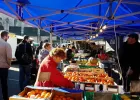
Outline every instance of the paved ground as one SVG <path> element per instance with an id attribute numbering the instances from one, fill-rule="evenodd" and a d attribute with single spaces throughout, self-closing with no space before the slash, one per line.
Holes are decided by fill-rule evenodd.
<path id="1" fill-rule="evenodd" d="M 11 68 L 9 70 L 8 82 L 8 86 L 9 96 L 15 95 L 19 93 L 19 83 L 18 85 L 19 81 L 18 83 L 19 79 L 18 81 L 19 77 L 19 72 L 18 65 L 17 64 L 13 64 Z M 0 85 L 0 100 L 2 100 L 1 87 Z"/>

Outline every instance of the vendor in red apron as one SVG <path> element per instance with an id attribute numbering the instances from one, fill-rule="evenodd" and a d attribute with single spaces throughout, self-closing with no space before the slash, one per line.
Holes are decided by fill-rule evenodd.
<path id="1" fill-rule="evenodd" d="M 104 54 L 104 50 L 101 49 L 99 55 L 98 53 L 98 58 L 101 60 L 107 60 L 108 58 L 108 56 L 105 52 Z"/>
<path id="2" fill-rule="evenodd" d="M 69 88 L 73 88 L 74 86 L 72 82 L 65 78 L 64 77 L 62 73 L 57 70 L 57 66 L 61 61 L 65 59 L 66 55 L 63 49 L 58 48 L 54 48 L 49 54 L 42 62 L 38 71 L 37 79 L 36 80 L 35 84 L 36 86 L 51 87 L 62 87 Z"/>

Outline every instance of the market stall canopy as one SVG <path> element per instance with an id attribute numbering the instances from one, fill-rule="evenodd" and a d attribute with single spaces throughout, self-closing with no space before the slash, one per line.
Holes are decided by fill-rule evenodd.
<path id="1" fill-rule="evenodd" d="M 22 21 L 27 22 L 39 28 L 48 32 L 52 32 L 56 35 L 63 38 L 70 39 L 87 39 L 94 35 L 95 34 L 99 33 L 99 37 L 112 37 L 114 34 L 114 28 L 116 28 L 116 33 L 123 34 L 127 34 L 130 32 L 140 32 L 139 25 L 140 27 L 140 1 L 138 0 L 85 0 L 46 0 L 14 0 L 0 0 L 0 12 L 4 13 L 10 16 L 15 17 Z M 101 28 L 102 30 L 106 24 L 107 28 L 102 32 Z"/>

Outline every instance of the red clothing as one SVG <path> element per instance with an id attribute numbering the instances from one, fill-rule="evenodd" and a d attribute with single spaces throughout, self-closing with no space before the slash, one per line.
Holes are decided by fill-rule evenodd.
<path id="1" fill-rule="evenodd" d="M 107 60 L 108 58 L 109 57 L 105 54 L 98 54 L 98 58 L 102 60 Z"/>
<path id="2" fill-rule="evenodd" d="M 52 57 L 48 56 L 43 60 L 43 61 L 40 66 L 38 73 L 43 72 L 50 72 L 51 73 L 50 78 L 50 80 L 45 82 L 37 82 L 36 84 L 37 86 L 52 87 L 60 87 L 73 88 L 74 87 L 73 83 L 65 78 L 64 77 L 57 69 L 57 64 L 53 59 Z"/>

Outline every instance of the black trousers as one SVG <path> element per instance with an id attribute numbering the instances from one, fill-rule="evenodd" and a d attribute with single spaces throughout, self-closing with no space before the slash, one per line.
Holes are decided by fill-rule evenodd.
<path id="1" fill-rule="evenodd" d="M 8 100 L 8 87 L 7 83 L 8 73 L 8 68 L 0 68 L 0 78 L 2 90 L 3 98 L 4 100 Z"/>

